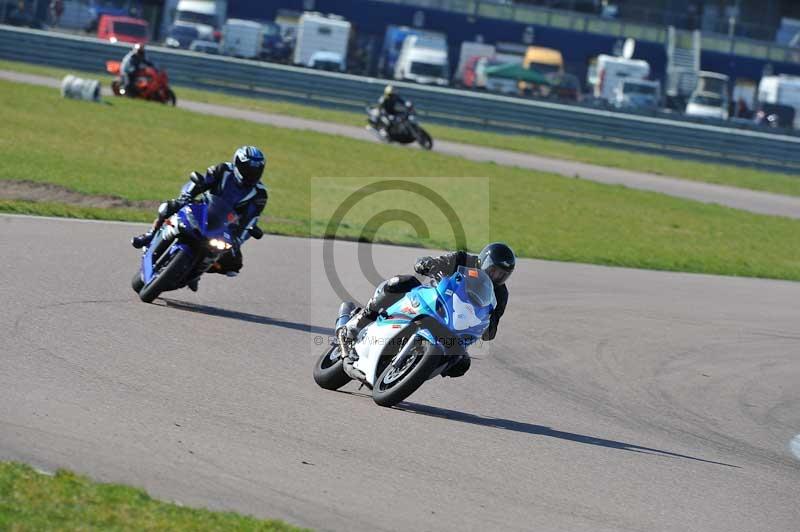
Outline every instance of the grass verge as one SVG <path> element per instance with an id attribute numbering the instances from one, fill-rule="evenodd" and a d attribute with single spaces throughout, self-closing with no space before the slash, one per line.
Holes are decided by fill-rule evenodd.
<path id="1" fill-rule="evenodd" d="M 300 529 L 275 520 L 262 520 L 229 512 L 213 512 L 209 510 L 189 508 L 152 499 L 144 490 L 121 485 L 96 483 L 84 477 L 61 469 L 53 476 L 39 473 L 27 465 L 0 462 L 0 529 L 13 531 L 42 530 L 164 530 L 187 531 L 201 530 L 216 531 L 239 530 L 273 532 L 300 532 Z"/>
<path id="2" fill-rule="evenodd" d="M 229 158 L 235 146 L 250 143 L 265 147 L 270 159 L 266 180 L 271 192 L 266 230 L 279 234 L 323 236 L 332 210 L 359 186 L 389 178 L 403 178 L 428 185 L 454 207 L 469 235 L 480 235 L 468 241 L 470 249 L 479 249 L 488 238 L 508 241 L 522 256 L 631 267 L 800 280 L 800 221 L 759 215 L 650 193 L 491 164 L 478 163 L 438 154 L 302 131 L 297 131 L 207 116 L 138 101 L 116 100 L 109 106 L 62 99 L 55 90 L 0 81 L 0 93 L 15 105 L 0 105 L 0 120 L 14 136 L 0 136 L 0 180 L 28 180 L 59 185 L 83 194 L 114 196 L 132 200 L 157 200 L 174 197 L 189 171 Z M 366 223 L 381 209 L 412 210 L 427 222 L 433 219 L 433 208 L 413 196 L 383 193 L 350 212 L 339 230 L 339 236 L 359 238 Z M 385 223 L 375 235 L 375 240 L 448 248 L 455 245 L 446 219 L 430 224 L 430 234 L 420 236 L 405 223 Z M 115 212 L 9 200 L 0 205 L 6 211 L 139 220 L 150 219 L 147 213 L 119 209 Z"/>
<path id="3" fill-rule="evenodd" d="M 434 138 L 560 159 L 569 160 L 634 171 L 644 172 L 696 181 L 718 184 L 787 195 L 800 196 L 800 176 L 764 171 L 746 167 L 693 161 L 629 151 L 606 148 L 533 136 L 510 135 L 449 127 L 433 124 L 426 124 Z M 357 126 L 364 125 L 364 116 L 360 114 L 265 99 L 235 96 L 217 92 L 197 90 L 179 86 L 179 98 L 285 115 Z M 8 61 L 0 61 L 0 69 L 4 69 L 51 76 L 62 76 L 71 71 L 61 69 Z M 84 73 L 98 78 L 98 72 Z"/>

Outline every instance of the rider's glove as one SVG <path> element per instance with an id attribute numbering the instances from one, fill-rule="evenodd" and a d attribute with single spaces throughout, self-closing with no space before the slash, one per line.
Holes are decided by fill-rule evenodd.
<path id="1" fill-rule="evenodd" d="M 414 267 L 415 272 L 421 275 L 428 275 L 433 265 L 433 261 L 432 257 L 423 257 L 418 259 Z"/>

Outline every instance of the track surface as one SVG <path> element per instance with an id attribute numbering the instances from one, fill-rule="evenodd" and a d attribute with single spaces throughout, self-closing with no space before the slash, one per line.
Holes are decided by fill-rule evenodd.
<path id="1" fill-rule="evenodd" d="M 26 461 L 47 469 L 65 466 L 99 479 L 140 485 L 162 498 L 274 517 L 325 530 L 796 531 L 800 522 L 797 494 L 800 466 L 788 449 L 800 427 L 800 325 L 797 319 L 800 284 L 781 282 L 653 272 L 524 260 L 510 283 L 512 298 L 497 341 L 473 352 L 473 368 L 464 378 L 431 380 L 400 409 L 382 409 L 350 384 L 344 394 L 318 389 L 310 372 L 319 350 L 314 337 L 327 333 L 338 303 L 321 271 L 321 241 L 269 236 L 246 247 L 245 270 L 237 280 L 208 275 L 197 294 L 181 290 L 152 306 L 139 303 L 128 284 L 139 257 L 126 240 L 142 226 L 0 216 L 0 299 L 4 304 L 0 319 L 0 458 Z M 356 244 L 337 243 L 337 269 L 352 292 L 366 297 L 371 290 L 354 262 Z M 411 265 L 420 250 L 375 245 L 377 271 L 387 276 Z"/>
<path id="2" fill-rule="evenodd" d="M 498 164 L 548 172 L 572 178 L 578 176 L 583 179 L 607 184 L 622 185 L 632 188 L 656 192 L 706 203 L 714 203 L 752 212 L 800 219 L 800 198 L 687 180 L 544 157 L 497 149 L 437 140 L 434 147 L 437 152 L 480 162 L 494 162 Z M 309 130 L 348 137 L 361 140 L 377 142 L 376 136 L 362 128 L 313 120 L 233 108 L 224 106 L 184 100 L 179 97 L 177 106 L 194 112 L 301 130 Z M 60 81 L 49 77 L 0 70 L 0 79 L 54 87 L 60 86 Z"/>

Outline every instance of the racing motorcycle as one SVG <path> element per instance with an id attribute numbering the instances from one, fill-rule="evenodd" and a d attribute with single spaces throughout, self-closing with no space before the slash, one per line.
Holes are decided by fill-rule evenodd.
<path id="1" fill-rule="evenodd" d="M 154 101 L 176 105 L 176 95 L 169 87 L 168 78 L 166 70 L 158 70 L 150 66 L 146 66 L 138 71 L 134 83 L 137 89 L 136 98 Z M 116 96 L 124 95 L 124 89 L 121 84 L 120 71 L 121 63 L 118 61 L 106 61 L 106 68 L 107 72 L 117 77 L 112 83 L 111 87 L 113 92 Z"/>
<path id="2" fill-rule="evenodd" d="M 150 303 L 164 292 L 179 289 L 198 279 L 213 266 L 224 253 L 233 252 L 238 254 L 238 247 L 232 235 L 236 234 L 238 218 L 231 204 L 217 196 L 210 196 L 208 200 L 189 203 L 165 221 L 143 253 L 139 270 L 132 279 L 132 287 L 143 302 Z M 253 224 L 249 229 L 249 235 L 258 240 L 263 236 L 263 231 Z"/>
<path id="3" fill-rule="evenodd" d="M 467 348 L 480 339 L 489 324 L 491 314 L 496 305 L 493 282 L 483 270 L 461 266 L 454 274 L 413 289 L 383 311 L 377 320 L 361 330 L 354 342 L 341 344 L 335 339 L 318 359 L 313 371 L 314 380 L 322 389 L 337 390 L 352 380 L 357 381 L 371 389 L 373 400 L 380 406 L 391 407 L 406 399 L 426 381 L 444 373 L 467 354 Z M 344 325 L 358 310 L 352 302 L 342 302 L 334 331 Z"/>
<path id="4" fill-rule="evenodd" d="M 387 126 L 385 119 L 378 106 L 367 106 L 368 122 L 367 129 L 374 131 L 380 139 L 386 142 L 396 142 L 402 144 L 410 144 L 416 142 L 425 150 L 431 150 L 433 146 L 433 139 L 428 133 L 418 122 L 416 112 L 411 101 L 406 101 L 405 106 L 398 109 L 394 116 L 394 120 Z"/>

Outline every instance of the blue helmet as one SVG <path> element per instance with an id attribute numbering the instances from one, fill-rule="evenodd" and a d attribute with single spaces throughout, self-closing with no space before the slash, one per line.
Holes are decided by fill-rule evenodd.
<path id="1" fill-rule="evenodd" d="M 252 186 L 256 185 L 261 179 L 266 163 L 266 157 L 260 149 L 252 146 L 245 146 L 238 149 L 234 154 L 232 163 L 235 177 L 240 184 Z"/>

